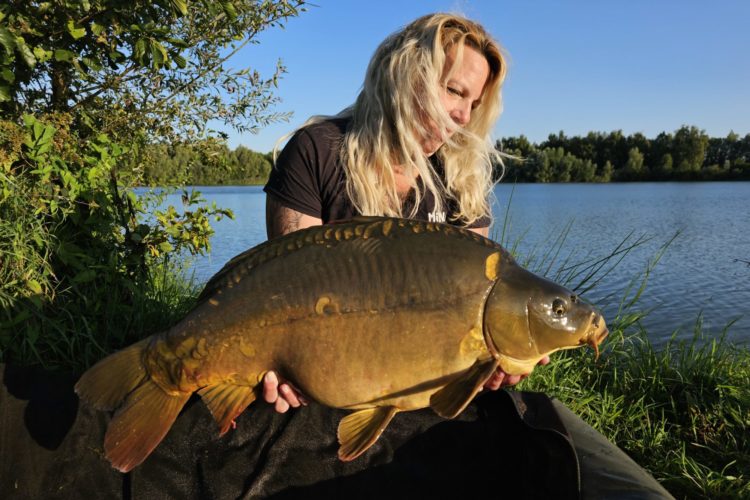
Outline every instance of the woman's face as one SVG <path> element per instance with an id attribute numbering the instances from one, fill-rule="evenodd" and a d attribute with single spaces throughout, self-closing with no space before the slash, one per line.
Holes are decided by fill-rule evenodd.
<path id="1" fill-rule="evenodd" d="M 472 110 L 480 104 L 484 88 L 489 76 L 489 64 L 483 54 L 471 47 L 465 45 L 461 62 L 454 67 L 451 76 L 449 73 L 455 61 L 456 47 L 452 48 L 446 55 L 446 60 L 441 80 L 444 84 L 439 91 L 440 100 L 445 110 L 455 123 L 461 127 L 465 126 L 470 122 Z M 429 156 L 435 153 L 447 140 L 452 133 L 448 130 L 442 131 L 434 124 L 430 128 L 433 132 L 428 136 L 420 141 L 425 154 Z"/>

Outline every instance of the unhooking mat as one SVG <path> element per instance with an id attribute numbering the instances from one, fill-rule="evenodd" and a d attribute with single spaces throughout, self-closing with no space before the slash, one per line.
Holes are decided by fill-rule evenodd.
<path id="1" fill-rule="evenodd" d="M 79 403 L 72 389 L 76 377 L 0 365 L 0 498 L 121 498 L 125 499 L 334 498 L 580 498 L 672 498 L 646 471 L 561 405 L 539 394 L 499 391 L 480 395 L 456 420 L 442 419 L 428 409 L 398 414 L 375 445 L 357 460 L 345 463 L 337 459 L 336 427 L 346 412 L 315 404 L 279 415 L 268 404 L 256 403 L 236 419 L 237 427 L 221 438 L 209 412 L 197 397 L 190 400 L 167 435 L 145 462 L 126 475 L 116 472 L 103 457 L 102 444 L 109 415 Z M 557 415 L 562 418 L 575 440 L 582 467 Z"/>

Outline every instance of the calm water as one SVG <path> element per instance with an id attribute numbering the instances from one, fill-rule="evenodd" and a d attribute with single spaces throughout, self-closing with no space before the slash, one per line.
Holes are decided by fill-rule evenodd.
<path id="1" fill-rule="evenodd" d="M 616 315 L 623 292 L 633 277 L 641 274 L 659 250 L 675 233 L 680 232 L 649 276 L 647 287 L 638 305 L 639 309 L 652 309 L 644 322 L 653 341 L 659 345 L 679 329 L 678 336 L 689 337 L 700 313 L 706 331 L 716 335 L 729 321 L 736 320 L 728 332 L 733 341 L 750 344 L 750 266 L 742 261 L 750 260 L 750 182 L 728 183 L 553 184 L 500 185 L 496 188 L 495 223 L 491 231 L 495 239 L 500 239 L 506 214 L 508 221 L 503 241 L 507 244 L 518 242 L 519 259 L 535 254 L 537 263 L 547 249 L 559 247 L 554 242 L 570 224 L 553 272 L 567 259 L 569 264 L 608 255 L 627 237 L 633 243 L 638 237 L 652 238 L 631 251 L 586 297 L 599 305 L 610 319 Z M 192 267 L 198 280 L 205 281 L 233 256 L 265 240 L 264 195 L 260 187 L 198 187 L 206 199 L 235 212 L 235 219 L 216 223 L 211 255 L 196 259 Z M 169 201 L 179 207 L 179 198 L 175 196 Z M 506 211 L 511 192 L 512 198 L 508 215 Z"/>

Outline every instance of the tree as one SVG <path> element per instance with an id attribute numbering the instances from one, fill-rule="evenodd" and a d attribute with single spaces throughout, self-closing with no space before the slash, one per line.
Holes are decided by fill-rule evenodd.
<path id="1" fill-rule="evenodd" d="M 708 144 L 708 137 L 705 132 L 694 126 L 683 126 L 675 132 L 672 149 L 672 154 L 676 172 L 687 178 L 693 178 L 697 172 L 699 172 L 704 162 L 706 149 Z"/>
<path id="2" fill-rule="evenodd" d="M 536 150 L 530 154 L 528 158 L 524 161 L 524 166 L 527 173 L 527 178 L 529 182 L 539 182 L 543 183 L 554 182 L 554 173 L 551 167 L 550 162 L 546 154 L 542 151 Z"/>
<path id="3" fill-rule="evenodd" d="M 518 137 L 511 137 L 499 139 L 496 143 L 496 150 L 523 157 L 526 157 L 533 151 L 534 147 L 530 142 L 526 136 L 522 134 Z"/>
<path id="4" fill-rule="evenodd" d="M 18 120 L 23 113 L 71 112 L 75 117 L 74 127 L 79 130 L 85 125 L 116 138 L 129 142 L 146 134 L 168 142 L 177 138 L 187 141 L 202 137 L 207 133 L 206 124 L 213 120 L 218 120 L 241 131 L 251 131 L 284 115 L 269 111 L 275 100 L 271 93 L 283 68 L 280 64 L 275 74 L 265 79 L 251 69 L 231 70 L 224 65 L 232 55 L 248 43 L 257 43 L 256 35 L 268 26 L 280 25 L 286 18 L 299 14 L 303 0 L 278 0 L 259 2 L 251 0 L 66 0 L 54 3 L 24 0 L 6 0 L 0 10 L 0 111 L 4 117 Z"/>
<path id="5" fill-rule="evenodd" d="M 618 178 L 618 180 L 623 180 L 632 181 L 643 180 L 647 174 L 647 170 L 644 166 L 644 157 L 637 147 L 634 147 L 629 150 L 628 159 L 624 166 L 620 171 Z"/>
<path id="6" fill-rule="evenodd" d="M 597 166 L 591 160 L 576 158 L 571 175 L 571 180 L 574 182 L 594 182 L 596 178 L 596 172 Z"/>
<path id="7" fill-rule="evenodd" d="M 673 159 L 671 153 L 665 153 L 662 157 L 659 163 L 658 169 L 658 173 L 661 178 L 666 179 L 670 179 L 673 173 Z"/>
<path id="8" fill-rule="evenodd" d="M 599 173 L 596 177 L 597 181 L 605 183 L 610 182 L 613 176 L 614 172 L 614 168 L 610 161 L 606 161 L 604 165 Z"/>

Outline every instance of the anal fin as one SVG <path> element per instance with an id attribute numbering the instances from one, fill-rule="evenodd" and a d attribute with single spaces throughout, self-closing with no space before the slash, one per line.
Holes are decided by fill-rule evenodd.
<path id="1" fill-rule="evenodd" d="M 256 397 L 253 387 L 225 383 L 204 387 L 198 391 L 202 399 L 209 409 L 220 428 L 220 435 L 225 434 L 232 425 L 234 419 L 252 403 Z"/>
<path id="2" fill-rule="evenodd" d="M 466 407 L 483 385 L 490 377 L 497 367 L 498 363 L 496 359 L 492 359 L 478 360 L 467 370 L 457 378 L 449 383 L 430 397 L 430 407 L 439 415 L 445 418 L 454 418 Z"/>
<path id="3" fill-rule="evenodd" d="M 341 461 L 351 461 L 363 453 L 376 442 L 393 417 L 399 410 L 391 405 L 383 407 L 376 407 L 358 411 L 348 415 L 340 421 L 337 434 L 340 445 L 338 456 Z"/>

